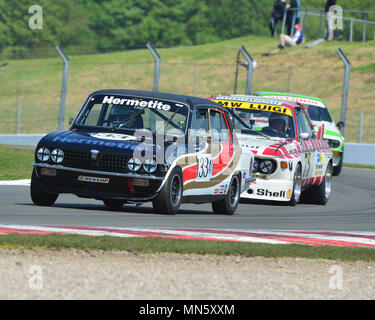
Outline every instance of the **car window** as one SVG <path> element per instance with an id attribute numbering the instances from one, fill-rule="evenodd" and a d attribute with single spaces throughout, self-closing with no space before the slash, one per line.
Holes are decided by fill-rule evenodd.
<path id="1" fill-rule="evenodd" d="M 309 121 L 307 117 L 303 111 L 303 109 L 297 109 L 296 112 L 296 117 L 298 129 L 298 133 L 300 134 L 305 133 L 309 133 L 310 135 L 311 138 L 313 134 L 313 131 L 310 125 Z"/>
<path id="2" fill-rule="evenodd" d="M 223 112 L 219 112 L 215 110 L 210 110 L 210 127 L 211 133 L 216 141 L 225 142 L 229 142 L 229 129 L 224 118 Z"/>
<path id="3" fill-rule="evenodd" d="M 192 127 L 192 129 L 199 130 L 204 130 L 207 132 L 209 128 L 208 121 L 208 116 L 207 109 L 202 109 L 196 109 L 194 117 L 194 121 Z"/>
<path id="4" fill-rule="evenodd" d="M 323 121 L 332 122 L 332 120 L 330 115 L 327 109 L 325 108 L 313 105 L 309 105 L 308 108 L 308 112 L 311 119 L 311 120 L 316 121 Z"/>

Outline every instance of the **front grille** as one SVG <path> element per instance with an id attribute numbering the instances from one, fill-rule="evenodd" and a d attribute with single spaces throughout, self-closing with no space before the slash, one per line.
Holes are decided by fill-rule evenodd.
<path id="1" fill-rule="evenodd" d="M 128 156 L 119 155 L 103 154 L 99 154 L 98 157 L 97 162 L 100 168 L 104 170 L 108 170 L 118 172 L 123 172 L 127 170 L 127 162 L 129 158 Z"/>
<path id="2" fill-rule="evenodd" d="M 64 161 L 64 165 L 68 167 L 84 169 L 88 169 L 104 171 L 113 172 L 127 172 L 127 162 L 130 157 L 123 155 L 119 155 L 107 154 L 99 153 L 96 160 L 92 160 L 90 152 L 70 151 L 64 151 L 65 155 Z"/>
<path id="3" fill-rule="evenodd" d="M 68 167 L 78 168 L 85 169 L 90 167 L 91 158 L 91 154 L 88 152 L 71 151 L 67 151 L 63 150 L 64 152 L 64 165 Z"/>

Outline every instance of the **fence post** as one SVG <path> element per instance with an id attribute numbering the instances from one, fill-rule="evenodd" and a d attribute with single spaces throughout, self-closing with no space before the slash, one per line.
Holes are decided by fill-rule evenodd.
<path id="1" fill-rule="evenodd" d="M 67 90 L 68 79 L 69 65 L 69 60 L 68 58 L 60 46 L 56 46 L 56 50 L 57 50 L 64 63 L 63 78 L 62 82 L 61 95 L 60 106 L 58 118 L 58 131 L 63 130 L 64 124 L 65 109 L 65 105 Z"/>
<path id="2" fill-rule="evenodd" d="M 281 34 L 285 34 L 285 25 L 286 21 L 287 9 L 285 9 L 284 12 L 283 19 L 282 23 Z"/>
<path id="3" fill-rule="evenodd" d="M 19 134 L 20 134 L 21 130 L 21 102 L 19 98 L 18 97 L 17 106 L 17 124 L 16 133 Z"/>
<path id="4" fill-rule="evenodd" d="M 359 136 L 359 143 L 362 143 L 363 127 L 363 117 L 364 113 L 362 110 L 360 113 L 360 121 Z"/>
<path id="5" fill-rule="evenodd" d="M 364 19 L 363 26 L 363 42 L 365 42 L 367 38 L 367 22 L 366 22 L 368 19 L 368 15 L 369 14 L 365 13 L 363 15 L 363 21 Z"/>
<path id="6" fill-rule="evenodd" d="M 344 80 L 342 95 L 342 101 L 341 114 L 340 121 L 342 122 L 342 126 L 340 127 L 340 131 L 343 136 L 344 136 L 346 116 L 347 104 L 348 95 L 349 87 L 350 73 L 351 67 L 350 62 L 345 55 L 343 51 L 342 51 L 340 47 L 336 52 L 345 65 L 345 69 Z"/>
<path id="7" fill-rule="evenodd" d="M 239 50 L 237 55 L 236 68 L 235 79 L 234 94 L 238 93 L 237 92 L 238 69 L 239 64 L 240 65 L 244 66 L 247 70 L 247 77 L 245 93 L 247 95 L 251 95 L 252 90 L 252 86 L 253 72 L 255 71 L 256 67 L 256 62 L 247 51 L 244 46 L 241 46 Z M 242 62 L 239 60 L 240 56 L 240 54 L 242 54 L 246 60 L 246 62 Z"/>
<path id="8" fill-rule="evenodd" d="M 353 40 L 353 20 L 351 17 L 350 22 L 350 28 L 349 41 L 352 42 Z"/>
<path id="9" fill-rule="evenodd" d="M 159 83 L 160 75 L 161 58 L 160 56 L 153 45 L 149 42 L 146 45 L 146 46 L 149 50 L 153 56 L 155 60 L 155 66 L 154 77 L 153 90 L 154 92 L 158 92 Z"/>

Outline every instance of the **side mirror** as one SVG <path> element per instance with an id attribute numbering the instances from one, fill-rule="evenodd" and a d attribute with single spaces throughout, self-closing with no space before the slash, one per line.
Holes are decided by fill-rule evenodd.
<path id="1" fill-rule="evenodd" d="M 306 140 L 310 139 L 310 133 L 306 132 L 304 132 L 300 134 L 301 141 L 302 140 Z"/>
<path id="2" fill-rule="evenodd" d="M 340 130 L 343 126 L 344 128 L 344 122 L 341 121 L 337 123 L 336 125 Z"/>

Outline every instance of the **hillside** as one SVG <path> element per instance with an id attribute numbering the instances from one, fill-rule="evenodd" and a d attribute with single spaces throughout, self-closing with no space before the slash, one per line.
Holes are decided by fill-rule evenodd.
<path id="1" fill-rule="evenodd" d="M 277 39 L 249 36 L 215 43 L 196 46 L 184 46 L 158 50 L 162 58 L 161 74 L 159 91 L 187 94 L 206 97 L 214 93 L 232 93 L 234 88 L 235 66 L 238 49 L 243 44 L 257 62 L 258 66 L 254 74 L 253 91 L 266 90 L 293 92 L 321 97 L 326 101 L 336 121 L 340 118 L 341 96 L 344 68 L 336 53 L 337 48 L 341 47 L 351 61 L 352 68 L 348 107 L 346 137 L 348 141 L 358 142 L 360 110 L 364 111 L 365 116 L 363 142 L 375 143 L 375 129 L 373 125 L 375 118 L 375 67 L 374 63 L 375 51 L 375 44 L 372 40 L 366 43 L 329 42 L 310 49 L 301 47 L 288 49 L 271 57 L 263 57 L 262 53 L 273 50 L 277 44 Z M 21 60 L 9 60 L 7 66 L 0 68 L 0 79 L 2 86 L 0 93 L 0 133 L 16 133 L 17 101 L 22 102 L 21 133 L 39 133 L 57 130 L 57 116 L 59 107 L 62 76 L 62 63 L 56 52 L 56 58 Z M 152 90 L 154 65 L 153 58 L 147 49 L 98 54 L 70 56 L 69 82 L 66 108 L 65 127 L 68 128 L 68 118 L 75 115 L 90 92 L 105 88 L 124 88 Z M 238 94 L 244 92 L 246 78 L 245 69 L 240 67 Z"/>

